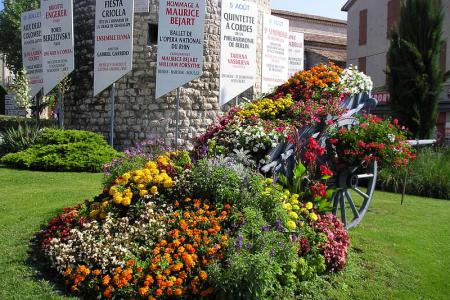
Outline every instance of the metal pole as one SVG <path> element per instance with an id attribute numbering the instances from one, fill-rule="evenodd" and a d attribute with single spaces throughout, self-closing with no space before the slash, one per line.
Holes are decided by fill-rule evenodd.
<path id="1" fill-rule="evenodd" d="M 235 101 L 235 105 L 238 106 L 239 104 L 239 98 L 240 97 L 236 96 Z"/>
<path id="2" fill-rule="evenodd" d="M 115 114 L 115 83 L 112 84 L 111 99 L 111 115 L 110 120 L 111 118 L 110 131 L 110 143 L 111 147 L 114 147 L 114 138 Z"/>
<path id="3" fill-rule="evenodd" d="M 57 110 L 58 120 L 58 128 L 61 129 L 63 128 L 62 110 L 62 93 L 60 87 L 58 90 L 58 102 L 57 106 L 58 106 Z"/>
<path id="4" fill-rule="evenodd" d="M 175 147 L 178 148 L 179 129 L 179 121 L 180 117 L 179 113 L 180 107 L 180 89 L 178 86 L 176 96 L 176 124 L 175 141 Z"/>
<path id="5" fill-rule="evenodd" d="M 404 201 L 404 199 L 406 192 L 407 179 L 408 171 L 408 166 L 406 166 L 405 169 L 405 173 L 403 185 L 403 188 L 401 200 L 401 205 L 403 205 Z"/>

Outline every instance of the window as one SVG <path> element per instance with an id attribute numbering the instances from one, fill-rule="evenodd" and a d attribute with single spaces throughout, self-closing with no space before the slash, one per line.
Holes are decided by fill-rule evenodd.
<path id="1" fill-rule="evenodd" d="M 367 42 L 367 16 L 368 14 L 367 9 L 363 9 L 365 10 L 360 11 L 359 18 L 359 45 L 365 45 Z"/>
<path id="2" fill-rule="evenodd" d="M 148 32 L 147 45 L 154 45 L 158 43 L 158 24 L 148 24 Z"/>
<path id="3" fill-rule="evenodd" d="M 366 57 L 360 57 L 358 60 L 358 67 L 359 71 L 364 72 L 362 73 L 366 73 Z"/>
<path id="4" fill-rule="evenodd" d="M 398 26 L 401 18 L 401 1 L 399 0 L 390 0 L 387 7 L 388 11 L 387 16 L 387 37 L 390 38 L 390 33 L 393 26 L 396 25 Z"/>

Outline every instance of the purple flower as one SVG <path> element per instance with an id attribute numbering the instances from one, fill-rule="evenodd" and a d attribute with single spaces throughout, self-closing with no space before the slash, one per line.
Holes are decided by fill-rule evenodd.
<path id="1" fill-rule="evenodd" d="M 243 245 L 243 238 L 240 234 L 237 239 L 236 246 L 237 249 L 241 249 Z"/>
<path id="2" fill-rule="evenodd" d="M 263 232 L 268 232 L 270 230 L 271 226 L 269 225 L 265 225 L 267 226 L 263 226 L 262 229 Z"/>
<path id="3" fill-rule="evenodd" d="M 283 231 L 283 227 L 282 222 L 281 220 L 277 220 L 276 223 L 276 230 L 279 231 Z"/>
<path id="4" fill-rule="evenodd" d="M 252 243 L 249 241 L 246 246 L 247 250 L 250 250 L 252 247 Z"/>
<path id="5" fill-rule="evenodd" d="M 275 253 L 275 249 L 273 247 L 269 253 L 269 255 L 270 257 L 274 257 Z"/>

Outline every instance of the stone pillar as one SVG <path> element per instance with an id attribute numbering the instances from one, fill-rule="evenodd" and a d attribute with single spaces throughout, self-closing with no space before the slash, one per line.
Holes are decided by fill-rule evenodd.
<path id="1" fill-rule="evenodd" d="M 148 43 L 149 24 L 158 24 L 159 0 L 150 0 L 150 13 L 135 13 L 134 32 L 134 47 L 133 70 L 116 83 L 116 124 L 115 137 L 117 148 L 122 149 L 129 147 L 140 141 L 148 139 L 159 139 L 169 143 L 173 143 L 175 130 L 175 110 L 176 100 L 174 92 L 155 100 L 155 90 L 157 45 Z M 94 40 L 95 0 L 74 0 L 75 57 L 76 69 L 72 76 L 72 87 L 65 100 L 65 128 L 88 130 L 103 134 L 108 139 L 109 133 L 111 91 L 108 89 L 93 98 L 93 64 Z M 220 33 L 221 0 L 206 0 L 205 38 L 204 51 L 204 71 L 202 76 L 181 88 L 180 133 L 180 142 L 188 147 L 192 145 L 194 139 L 206 130 L 222 112 L 218 102 L 219 91 Z M 270 0 L 256 0 L 260 8 L 258 39 L 258 71 L 256 91 L 260 91 L 262 35 L 262 13 L 270 13 Z"/>

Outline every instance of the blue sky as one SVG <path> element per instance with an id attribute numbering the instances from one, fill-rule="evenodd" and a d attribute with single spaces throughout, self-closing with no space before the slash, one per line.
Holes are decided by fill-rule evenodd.
<path id="1" fill-rule="evenodd" d="M 340 11 L 341 7 L 345 4 L 346 0 L 272 0 L 272 6 L 273 8 L 286 10 L 309 14 L 341 19 L 346 19 L 346 13 Z M 4 9 L 3 8 L 3 0 L 0 0 L 0 10 Z"/>
<path id="2" fill-rule="evenodd" d="M 272 0 L 272 8 L 293 11 L 301 13 L 309 14 L 327 17 L 331 18 L 342 19 L 346 20 L 346 13 L 341 11 L 342 6 L 346 3 L 347 0 Z"/>

